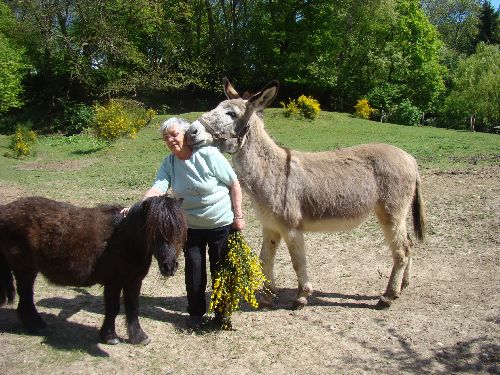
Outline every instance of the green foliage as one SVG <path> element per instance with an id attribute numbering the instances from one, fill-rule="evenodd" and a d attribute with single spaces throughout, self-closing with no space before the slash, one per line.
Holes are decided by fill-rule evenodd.
<path id="1" fill-rule="evenodd" d="M 318 116 L 321 111 L 319 102 L 311 96 L 300 95 L 298 99 L 289 99 L 288 105 L 283 102 L 280 103 L 285 110 L 283 114 L 287 117 L 296 116 L 294 117 L 305 118 L 312 120 Z"/>
<path id="2" fill-rule="evenodd" d="M 5 36 L 0 33 L 0 113 L 5 112 L 11 108 L 21 107 L 22 101 L 20 97 L 24 90 L 22 82 L 26 72 L 27 66 L 24 60 L 23 50 L 17 47 L 8 40 Z"/>
<path id="3" fill-rule="evenodd" d="M 94 108 L 95 112 L 95 122 L 93 127 L 93 131 L 96 137 L 107 142 L 112 142 L 121 137 L 127 136 L 131 138 L 135 138 L 139 130 L 143 129 L 151 120 L 156 113 L 150 109 L 146 110 L 141 103 L 128 100 L 111 100 L 104 105 L 97 104 Z"/>
<path id="4" fill-rule="evenodd" d="M 11 137 L 11 141 L 9 147 L 12 152 L 8 152 L 3 155 L 7 157 L 12 157 L 20 159 L 26 158 L 28 156 L 32 153 L 33 147 L 36 142 L 37 138 L 36 133 L 30 129 L 30 125 L 18 125 L 15 132 Z"/>
<path id="5" fill-rule="evenodd" d="M 439 53 L 441 45 L 437 32 L 426 17 L 421 8 L 418 0 L 398 0 L 397 9 L 399 14 L 394 31 L 394 39 L 390 44 L 395 53 L 392 63 L 396 70 L 389 79 L 389 83 L 403 83 L 403 88 L 400 99 L 406 98 L 416 105 L 427 110 L 431 108 L 438 100 L 445 88 L 443 78 L 445 71 L 439 62 Z"/>
<path id="6" fill-rule="evenodd" d="M 81 103 L 66 105 L 64 109 L 64 118 L 65 124 L 64 129 L 67 135 L 72 135 L 80 133 L 86 129 L 92 126 L 95 121 L 95 108 Z"/>
<path id="7" fill-rule="evenodd" d="M 422 112 L 419 108 L 413 105 L 410 100 L 405 99 L 395 107 L 391 109 L 389 116 L 389 121 L 398 124 L 415 126 L 419 125 Z"/>
<path id="8" fill-rule="evenodd" d="M 469 54 L 473 52 L 474 48 L 474 43 L 478 30 L 478 19 L 481 6 L 478 0 L 421 0 L 422 8 L 429 20 L 438 31 L 442 40 L 446 47 L 459 54 Z"/>
<path id="9" fill-rule="evenodd" d="M 482 8 L 479 18 L 479 31 L 476 40 L 476 44 L 483 42 L 489 44 L 500 44 L 500 10 L 495 11 L 490 1 L 483 1 Z"/>
<path id="10" fill-rule="evenodd" d="M 468 128 L 469 126 L 468 121 L 471 115 L 477 117 L 478 126 L 482 126 L 489 130 L 500 124 L 500 49 L 498 45 L 488 45 L 480 43 L 477 48 L 476 53 L 460 61 L 456 70 L 452 76 L 452 89 L 444 104 L 443 111 L 445 119 L 449 122 L 451 127 Z"/>
<path id="11" fill-rule="evenodd" d="M 359 99 L 354 107 L 355 111 L 354 115 L 359 118 L 366 119 L 370 119 L 372 116 L 376 111 L 376 109 L 372 108 L 366 98 L 362 98 L 364 99 Z"/>

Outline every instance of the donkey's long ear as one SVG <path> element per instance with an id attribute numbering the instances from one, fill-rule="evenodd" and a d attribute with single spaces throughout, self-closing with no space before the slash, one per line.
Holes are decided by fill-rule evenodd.
<path id="1" fill-rule="evenodd" d="M 258 93 L 254 95 L 248 100 L 247 109 L 251 107 L 251 110 L 256 112 L 261 111 L 271 104 L 276 97 L 278 92 L 279 86 L 279 81 L 274 80 L 269 83 Z"/>
<path id="2" fill-rule="evenodd" d="M 238 99 L 241 97 L 231 84 L 229 80 L 228 80 L 225 76 L 222 81 L 223 81 L 224 90 L 225 94 L 228 99 Z"/>

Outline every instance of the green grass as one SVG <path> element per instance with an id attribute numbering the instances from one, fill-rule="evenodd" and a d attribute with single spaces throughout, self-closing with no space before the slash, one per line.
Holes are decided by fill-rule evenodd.
<path id="1" fill-rule="evenodd" d="M 483 165 L 497 165 L 500 158 L 500 136 L 495 134 L 475 133 L 430 127 L 414 127 L 382 123 L 358 119 L 346 114 L 340 113 L 322 112 L 315 121 L 284 119 L 281 115 L 281 110 L 273 109 L 266 111 L 265 120 L 267 130 L 279 144 L 290 148 L 311 151 L 331 150 L 363 143 L 371 143 L 375 142 L 388 143 L 400 147 L 415 156 L 421 166 L 441 169 L 463 167 L 476 163 Z"/>
<path id="2" fill-rule="evenodd" d="M 0 135 L 0 188 L 17 188 L 28 194 L 37 194 L 62 200 L 94 204 L 98 202 L 118 202 L 127 204 L 136 201 L 150 185 L 161 161 L 167 152 L 155 126 L 140 131 L 136 139 L 121 139 L 108 147 L 97 143 L 88 135 L 65 137 L 57 135 L 39 137 L 35 149 L 35 155 L 23 160 L 10 159 L 2 155 L 8 151 L 9 137 Z M 288 119 L 283 117 L 281 109 L 268 109 L 265 113 L 266 128 L 278 143 L 289 148 L 308 151 L 330 150 L 362 143 L 379 142 L 394 144 L 414 155 L 422 168 L 452 169 L 486 165 L 497 165 L 500 158 L 500 135 L 464 132 L 428 127 L 411 127 L 373 122 L 353 118 L 346 114 L 324 112 L 314 121 Z M 186 113 L 181 116 L 193 121 L 200 113 Z M 156 123 L 165 117 L 159 116 Z"/>

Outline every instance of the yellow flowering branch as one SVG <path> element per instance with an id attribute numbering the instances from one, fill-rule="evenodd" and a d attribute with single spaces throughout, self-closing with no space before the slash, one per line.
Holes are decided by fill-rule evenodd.
<path id="1" fill-rule="evenodd" d="M 220 321 L 222 329 L 231 329 L 230 318 L 233 312 L 238 309 L 241 300 L 246 301 L 252 308 L 258 308 L 258 303 L 255 294 L 260 289 L 269 281 L 263 273 L 261 261 L 248 245 L 240 231 L 231 231 L 228 237 L 227 244 L 227 256 L 222 262 L 218 272 L 215 277 L 209 310 L 209 312 L 215 313 L 216 317 Z"/>

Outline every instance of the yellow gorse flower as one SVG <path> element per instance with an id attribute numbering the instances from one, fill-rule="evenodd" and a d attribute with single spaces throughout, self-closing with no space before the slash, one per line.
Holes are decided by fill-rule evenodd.
<path id="1" fill-rule="evenodd" d="M 233 312 L 238 309 L 241 300 L 245 301 L 253 308 L 258 308 L 258 303 L 255 295 L 258 290 L 263 288 L 265 284 L 269 281 L 263 273 L 261 261 L 248 245 L 240 231 L 233 231 L 228 235 L 227 246 L 227 255 L 214 278 L 213 287 L 209 312 L 218 314 L 221 317 L 225 318 L 225 323 L 222 327 L 224 330 L 230 328 L 230 318 Z"/>

